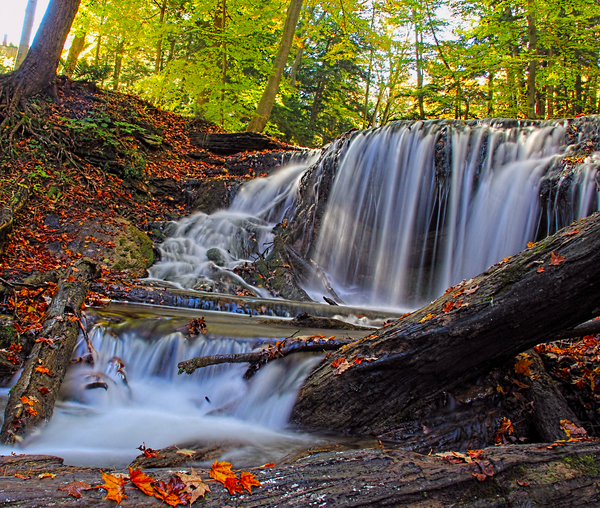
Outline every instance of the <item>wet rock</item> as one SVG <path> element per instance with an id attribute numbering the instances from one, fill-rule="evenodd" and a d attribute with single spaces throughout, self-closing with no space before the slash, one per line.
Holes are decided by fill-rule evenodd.
<path id="1" fill-rule="evenodd" d="M 226 260 L 219 248 L 212 248 L 207 251 L 207 258 L 218 266 L 222 267 L 226 265 Z"/>

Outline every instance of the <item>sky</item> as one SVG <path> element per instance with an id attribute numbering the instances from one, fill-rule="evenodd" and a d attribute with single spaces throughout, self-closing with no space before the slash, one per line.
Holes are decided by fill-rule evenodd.
<path id="1" fill-rule="evenodd" d="M 0 44 L 3 42 L 5 33 L 8 37 L 8 44 L 12 43 L 16 46 L 18 46 L 20 39 L 25 12 L 27 6 L 28 0 L 0 0 Z M 48 5 L 49 0 L 37 0 L 37 4 L 35 17 L 31 40 L 32 42 L 39 25 Z"/>

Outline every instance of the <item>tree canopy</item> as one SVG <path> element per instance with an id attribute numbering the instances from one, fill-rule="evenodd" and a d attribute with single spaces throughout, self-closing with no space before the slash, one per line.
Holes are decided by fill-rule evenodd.
<path id="1" fill-rule="evenodd" d="M 551 118 L 598 113 L 598 61 L 600 54 L 600 6 L 596 1 L 534 0 L 415 0 L 358 2 L 354 0 L 305 0 L 265 132 L 289 141 L 317 147 L 349 129 L 381 125 L 395 119 L 512 117 L 523 118 Z M 84 0 L 75 19 L 59 72 L 98 82 L 101 86 L 143 96 L 164 109 L 200 116 L 233 132 L 247 129 L 263 95 L 281 45 L 290 0 Z"/>

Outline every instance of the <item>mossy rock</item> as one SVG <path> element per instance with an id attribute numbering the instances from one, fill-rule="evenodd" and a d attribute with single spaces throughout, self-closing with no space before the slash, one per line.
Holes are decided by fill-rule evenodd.
<path id="1" fill-rule="evenodd" d="M 117 270 L 126 270 L 137 276 L 145 276 L 147 267 L 151 266 L 154 261 L 153 244 L 149 237 L 134 226 L 128 225 L 115 243 L 115 248 L 113 257 L 114 263 L 110 268 Z"/>

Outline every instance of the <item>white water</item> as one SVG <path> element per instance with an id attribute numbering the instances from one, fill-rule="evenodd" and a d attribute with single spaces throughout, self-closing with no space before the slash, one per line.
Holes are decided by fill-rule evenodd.
<path id="1" fill-rule="evenodd" d="M 199 212 L 179 221 L 168 239 L 160 245 L 161 261 L 149 269 L 151 279 L 165 280 L 183 288 L 200 289 L 212 291 L 222 289 L 213 282 L 218 281 L 225 285 L 231 284 L 250 289 L 256 296 L 269 297 L 269 293 L 261 288 L 251 287 L 229 270 L 240 264 L 253 261 L 269 247 L 273 239 L 272 228 L 276 224 L 293 216 L 300 179 L 305 171 L 317 159 L 317 153 L 296 157 L 288 165 L 268 177 L 252 180 L 241 187 L 228 210 L 221 210 L 209 215 Z M 219 266 L 209 259 L 207 253 L 212 249 L 217 249 L 222 259 Z"/>
<path id="2" fill-rule="evenodd" d="M 565 129 L 560 123 L 555 125 L 509 128 L 486 125 L 474 127 L 448 124 L 447 142 L 451 145 L 452 154 L 448 177 L 443 187 L 436 181 L 435 148 L 443 123 L 417 122 L 392 125 L 382 129 L 360 133 L 355 137 L 340 161 L 314 253 L 314 260 L 330 275 L 332 286 L 347 304 L 387 307 L 417 306 L 438 296 L 449 286 L 479 273 L 503 258 L 519 252 L 537 237 L 541 214 L 539 204 L 540 184 L 554 159 L 563 152 Z M 590 162 L 578 168 L 577 181 L 570 187 L 568 199 L 572 205 L 557 222 L 559 228 L 594 211 L 598 195 L 594 178 L 599 164 Z M 557 208 L 547 212 L 557 215 Z"/>
<path id="3" fill-rule="evenodd" d="M 252 349 L 249 340 L 213 337 L 188 340 L 165 319 L 151 317 L 120 325 L 96 324 L 90 334 L 93 345 L 99 354 L 94 367 L 78 364 L 70 368 L 63 384 L 60 402 L 49 425 L 16 448 L 0 447 L 0 453 L 37 453 L 58 455 L 69 464 L 124 467 L 140 453 L 136 448 L 142 444 L 155 449 L 176 444 L 183 448 L 188 443 L 218 444 L 232 441 L 236 443 L 227 456 L 239 465 L 265 463 L 277 460 L 297 449 L 304 448 L 317 438 L 290 432 L 285 429 L 300 384 L 319 358 L 300 355 L 267 365 L 248 382 L 242 379 L 247 365 L 227 364 L 198 370 L 192 375 L 177 375 L 177 362 L 201 355 L 236 353 Z M 127 383 L 115 372 L 113 357 L 118 357 L 125 365 Z M 90 382 L 104 382 L 107 388 L 85 389 Z M 81 342 L 74 357 L 88 353 L 85 344 Z M 207 414 L 221 408 L 227 409 L 222 415 Z"/>

